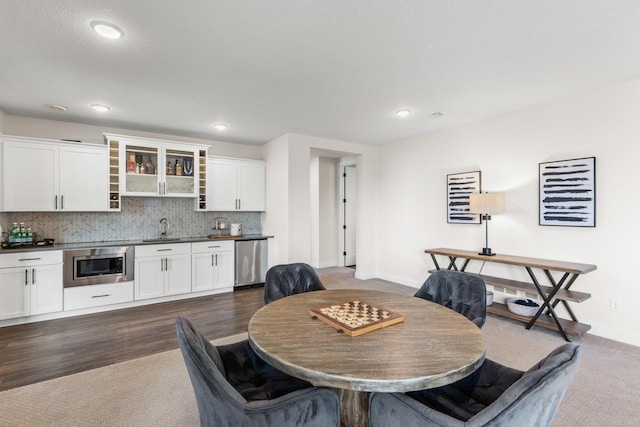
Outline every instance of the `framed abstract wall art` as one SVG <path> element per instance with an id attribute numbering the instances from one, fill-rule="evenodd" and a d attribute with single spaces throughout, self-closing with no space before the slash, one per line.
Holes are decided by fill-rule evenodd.
<path id="1" fill-rule="evenodd" d="M 587 227 L 596 227 L 596 218 L 595 157 L 582 158 L 550 162 L 539 163 L 539 225 Z"/>
<path id="2" fill-rule="evenodd" d="M 447 175 L 447 223 L 472 224 L 480 224 L 481 220 L 479 214 L 475 214 L 469 213 L 469 194 L 480 193 L 481 189 L 481 171 L 470 172 L 451 174 Z"/>

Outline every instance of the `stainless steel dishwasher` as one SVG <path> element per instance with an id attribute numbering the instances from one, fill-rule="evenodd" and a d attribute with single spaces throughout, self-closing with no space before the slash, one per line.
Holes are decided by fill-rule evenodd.
<path id="1" fill-rule="evenodd" d="M 248 240 L 235 240 L 235 280 L 234 287 L 246 287 L 264 284 L 267 270 L 267 238 L 262 239 Z"/>

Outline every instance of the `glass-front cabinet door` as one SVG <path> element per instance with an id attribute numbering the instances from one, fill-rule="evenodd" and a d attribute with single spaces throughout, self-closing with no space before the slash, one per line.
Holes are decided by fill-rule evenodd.
<path id="1" fill-rule="evenodd" d="M 195 150 L 180 146 L 166 146 L 164 151 L 165 179 L 163 187 L 163 195 L 178 197 L 198 197 L 198 189 L 196 183 L 196 178 L 198 174 L 199 163 L 198 158 L 199 150 Z"/>
<path id="2" fill-rule="evenodd" d="M 124 188 L 122 191 L 123 195 L 135 195 L 139 196 L 150 195 L 161 195 L 162 183 L 160 174 L 161 170 L 158 169 L 158 165 L 162 165 L 161 147 L 158 145 L 144 144 L 140 141 L 135 144 L 126 144 L 123 151 L 124 159 L 121 163 L 124 167 Z"/>
<path id="3" fill-rule="evenodd" d="M 122 196 L 141 196 L 198 197 L 200 191 L 199 186 L 199 174 L 201 146 L 159 141 L 141 138 L 123 137 L 120 141 L 120 187 Z M 203 152 L 206 157 L 206 148 Z"/>

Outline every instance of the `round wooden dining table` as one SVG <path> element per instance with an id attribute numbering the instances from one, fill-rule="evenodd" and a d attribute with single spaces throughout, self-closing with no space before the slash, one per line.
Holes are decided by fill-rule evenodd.
<path id="1" fill-rule="evenodd" d="M 307 381 L 316 386 L 335 388 L 340 395 L 342 424 L 346 426 L 367 426 L 369 392 L 404 392 L 439 387 L 456 381 L 475 371 L 485 359 L 485 342 L 482 332 L 467 318 L 446 307 L 415 297 L 387 292 L 367 290 L 325 290 L 297 294 L 274 301 L 256 312 L 249 323 L 248 335 L 251 346 L 262 359 L 285 373 Z M 356 336 L 346 334 L 312 316 L 310 310 L 357 300 L 404 316 L 404 321 Z"/>

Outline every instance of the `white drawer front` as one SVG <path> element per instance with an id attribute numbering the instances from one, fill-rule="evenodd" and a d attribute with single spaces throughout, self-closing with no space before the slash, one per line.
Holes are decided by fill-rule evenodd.
<path id="1" fill-rule="evenodd" d="M 64 289 L 64 311 L 100 306 L 133 301 L 133 282 L 120 282 L 122 283 L 96 285 L 80 286 Z"/>
<path id="2" fill-rule="evenodd" d="M 192 243 L 192 253 L 203 253 L 221 251 L 226 251 L 234 249 L 234 240 L 217 241 L 213 241 L 198 242 Z"/>
<path id="3" fill-rule="evenodd" d="M 135 257 L 158 256 L 167 255 L 171 255 L 190 254 L 191 250 L 191 243 L 180 243 L 178 244 L 159 244 L 143 245 L 135 246 Z"/>
<path id="4" fill-rule="evenodd" d="M 2 254 L 0 254 L 0 268 L 6 268 L 26 266 L 44 265 L 53 264 L 61 264 L 63 261 L 62 251 L 58 250 L 42 251 L 31 251 L 10 253 L 10 250 L 4 250 Z"/>

